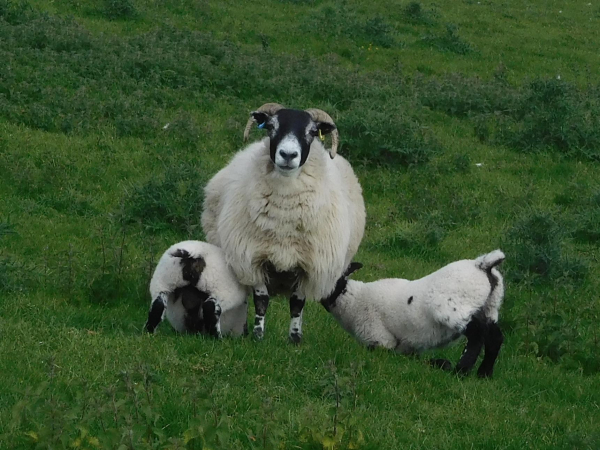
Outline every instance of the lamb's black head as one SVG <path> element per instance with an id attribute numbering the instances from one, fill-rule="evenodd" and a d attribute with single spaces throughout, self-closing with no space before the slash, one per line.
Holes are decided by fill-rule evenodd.
<path id="1" fill-rule="evenodd" d="M 247 139 L 252 123 L 256 122 L 259 128 L 267 129 L 270 140 L 270 156 L 277 170 L 284 175 L 290 175 L 294 173 L 305 163 L 310 151 L 310 147 L 315 137 L 332 133 L 332 146 L 329 152 L 332 159 L 335 156 L 339 137 L 334 122 L 328 114 L 321 110 L 316 109 L 302 110 L 287 109 L 277 103 L 267 103 L 251 113 L 243 138 Z"/>
<path id="2" fill-rule="evenodd" d="M 336 306 L 336 302 L 339 296 L 345 292 L 350 275 L 363 267 L 363 264 L 359 262 L 351 262 L 347 269 L 337 281 L 334 289 L 328 297 L 321 299 L 321 303 L 328 312 L 331 312 L 331 309 Z"/>

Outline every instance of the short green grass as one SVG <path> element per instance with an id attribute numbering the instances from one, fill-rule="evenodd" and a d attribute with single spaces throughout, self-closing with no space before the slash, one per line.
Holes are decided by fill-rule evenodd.
<path id="1" fill-rule="evenodd" d="M 0 448 L 373 448 L 512 448 L 596 449 L 600 447 L 599 271 L 600 215 L 600 86 L 597 74 L 600 10 L 594 3 L 460 1 L 451 3 L 270 0 L 265 2 L 109 0 L 30 1 L 0 0 L 0 365 L 4 386 L 0 394 Z M 396 276 L 418 278 L 453 260 L 472 257 L 500 246 L 505 252 L 506 297 L 500 320 L 507 338 L 493 380 L 463 379 L 428 368 L 423 359 L 363 349 L 316 304 L 307 305 L 304 342 L 298 347 L 287 344 L 288 311 L 285 299 L 275 299 L 269 308 L 265 341 L 178 336 L 164 323 L 153 337 L 141 333 L 149 302 L 147 284 L 157 258 L 174 241 L 204 238 L 199 222 L 203 185 L 238 150 L 248 112 L 270 100 L 298 108 L 319 107 L 331 112 L 341 132 L 341 154 L 350 159 L 363 186 L 368 216 L 366 234 L 356 259 L 366 265 L 355 277 L 364 280 Z M 425 356 L 460 357 L 461 344 Z"/>

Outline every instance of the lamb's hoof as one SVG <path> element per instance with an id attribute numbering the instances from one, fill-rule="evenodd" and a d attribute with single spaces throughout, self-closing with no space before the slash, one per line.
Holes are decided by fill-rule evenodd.
<path id="1" fill-rule="evenodd" d="M 480 368 L 477 373 L 477 376 L 480 378 L 488 379 L 492 377 L 493 373 L 493 368 L 492 370 L 488 370 L 484 368 Z"/>
<path id="2" fill-rule="evenodd" d="M 264 330 L 260 327 L 255 327 L 253 330 L 253 335 L 256 340 L 263 340 L 264 336 Z"/>
<path id="3" fill-rule="evenodd" d="M 429 364 L 433 367 L 441 369 L 445 371 L 452 371 L 452 364 L 449 360 L 441 358 L 437 358 L 439 359 L 431 359 L 429 360 Z"/>
<path id="4" fill-rule="evenodd" d="M 454 373 L 457 375 L 461 377 L 465 377 L 470 374 L 471 368 L 467 368 L 458 366 L 456 368 L 455 366 Z"/>
<path id="5" fill-rule="evenodd" d="M 211 337 L 217 340 L 221 340 L 222 338 L 222 333 L 221 335 L 220 331 L 211 331 L 209 334 Z"/>
<path id="6" fill-rule="evenodd" d="M 302 340 L 302 334 L 293 332 L 289 334 L 289 339 L 292 344 L 300 344 Z"/>

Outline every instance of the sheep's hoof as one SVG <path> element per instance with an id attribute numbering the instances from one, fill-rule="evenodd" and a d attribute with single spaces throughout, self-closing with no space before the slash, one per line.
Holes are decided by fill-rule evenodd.
<path id="1" fill-rule="evenodd" d="M 441 369 L 445 371 L 451 371 L 452 369 L 452 364 L 449 360 L 441 358 L 437 358 L 439 359 L 431 359 L 429 360 L 429 364 L 433 367 Z"/>
<path id="2" fill-rule="evenodd" d="M 264 336 L 264 330 L 260 327 L 255 327 L 253 330 L 253 334 L 255 339 L 258 340 L 263 340 Z"/>
<path id="3" fill-rule="evenodd" d="M 302 340 L 302 334 L 300 333 L 290 333 L 289 338 L 290 342 L 294 344 L 300 344 Z"/>

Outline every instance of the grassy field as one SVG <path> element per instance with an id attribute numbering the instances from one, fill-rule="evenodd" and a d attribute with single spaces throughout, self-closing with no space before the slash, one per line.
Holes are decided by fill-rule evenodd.
<path id="1" fill-rule="evenodd" d="M 262 3 L 201 0 L 0 0 L 0 374 L 0 448 L 213 449 L 600 449 L 600 165 L 600 5 L 592 2 L 521 1 L 391 2 L 378 1 L 266 0 Z M 306 305 L 303 343 L 296 347 L 287 343 L 288 305 L 281 297 L 270 304 L 265 341 L 178 336 L 164 323 L 153 337 L 141 333 L 149 302 L 147 285 L 158 256 L 175 241 L 204 238 L 199 222 L 204 185 L 239 147 L 248 112 L 271 100 L 297 108 L 318 107 L 331 113 L 341 133 L 341 154 L 350 160 L 363 186 L 368 215 L 365 236 L 356 259 L 366 265 L 355 277 L 366 281 L 393 276 L 416 279 L 451 261 L 503 248 L 507 292 L 500 322 L 506 337 L 493 380 L 461 378 L 429 368 L 423 360 L 362 348 L 316 303 Z M 425 355 L 459 359 L 461 344 Z"/>

